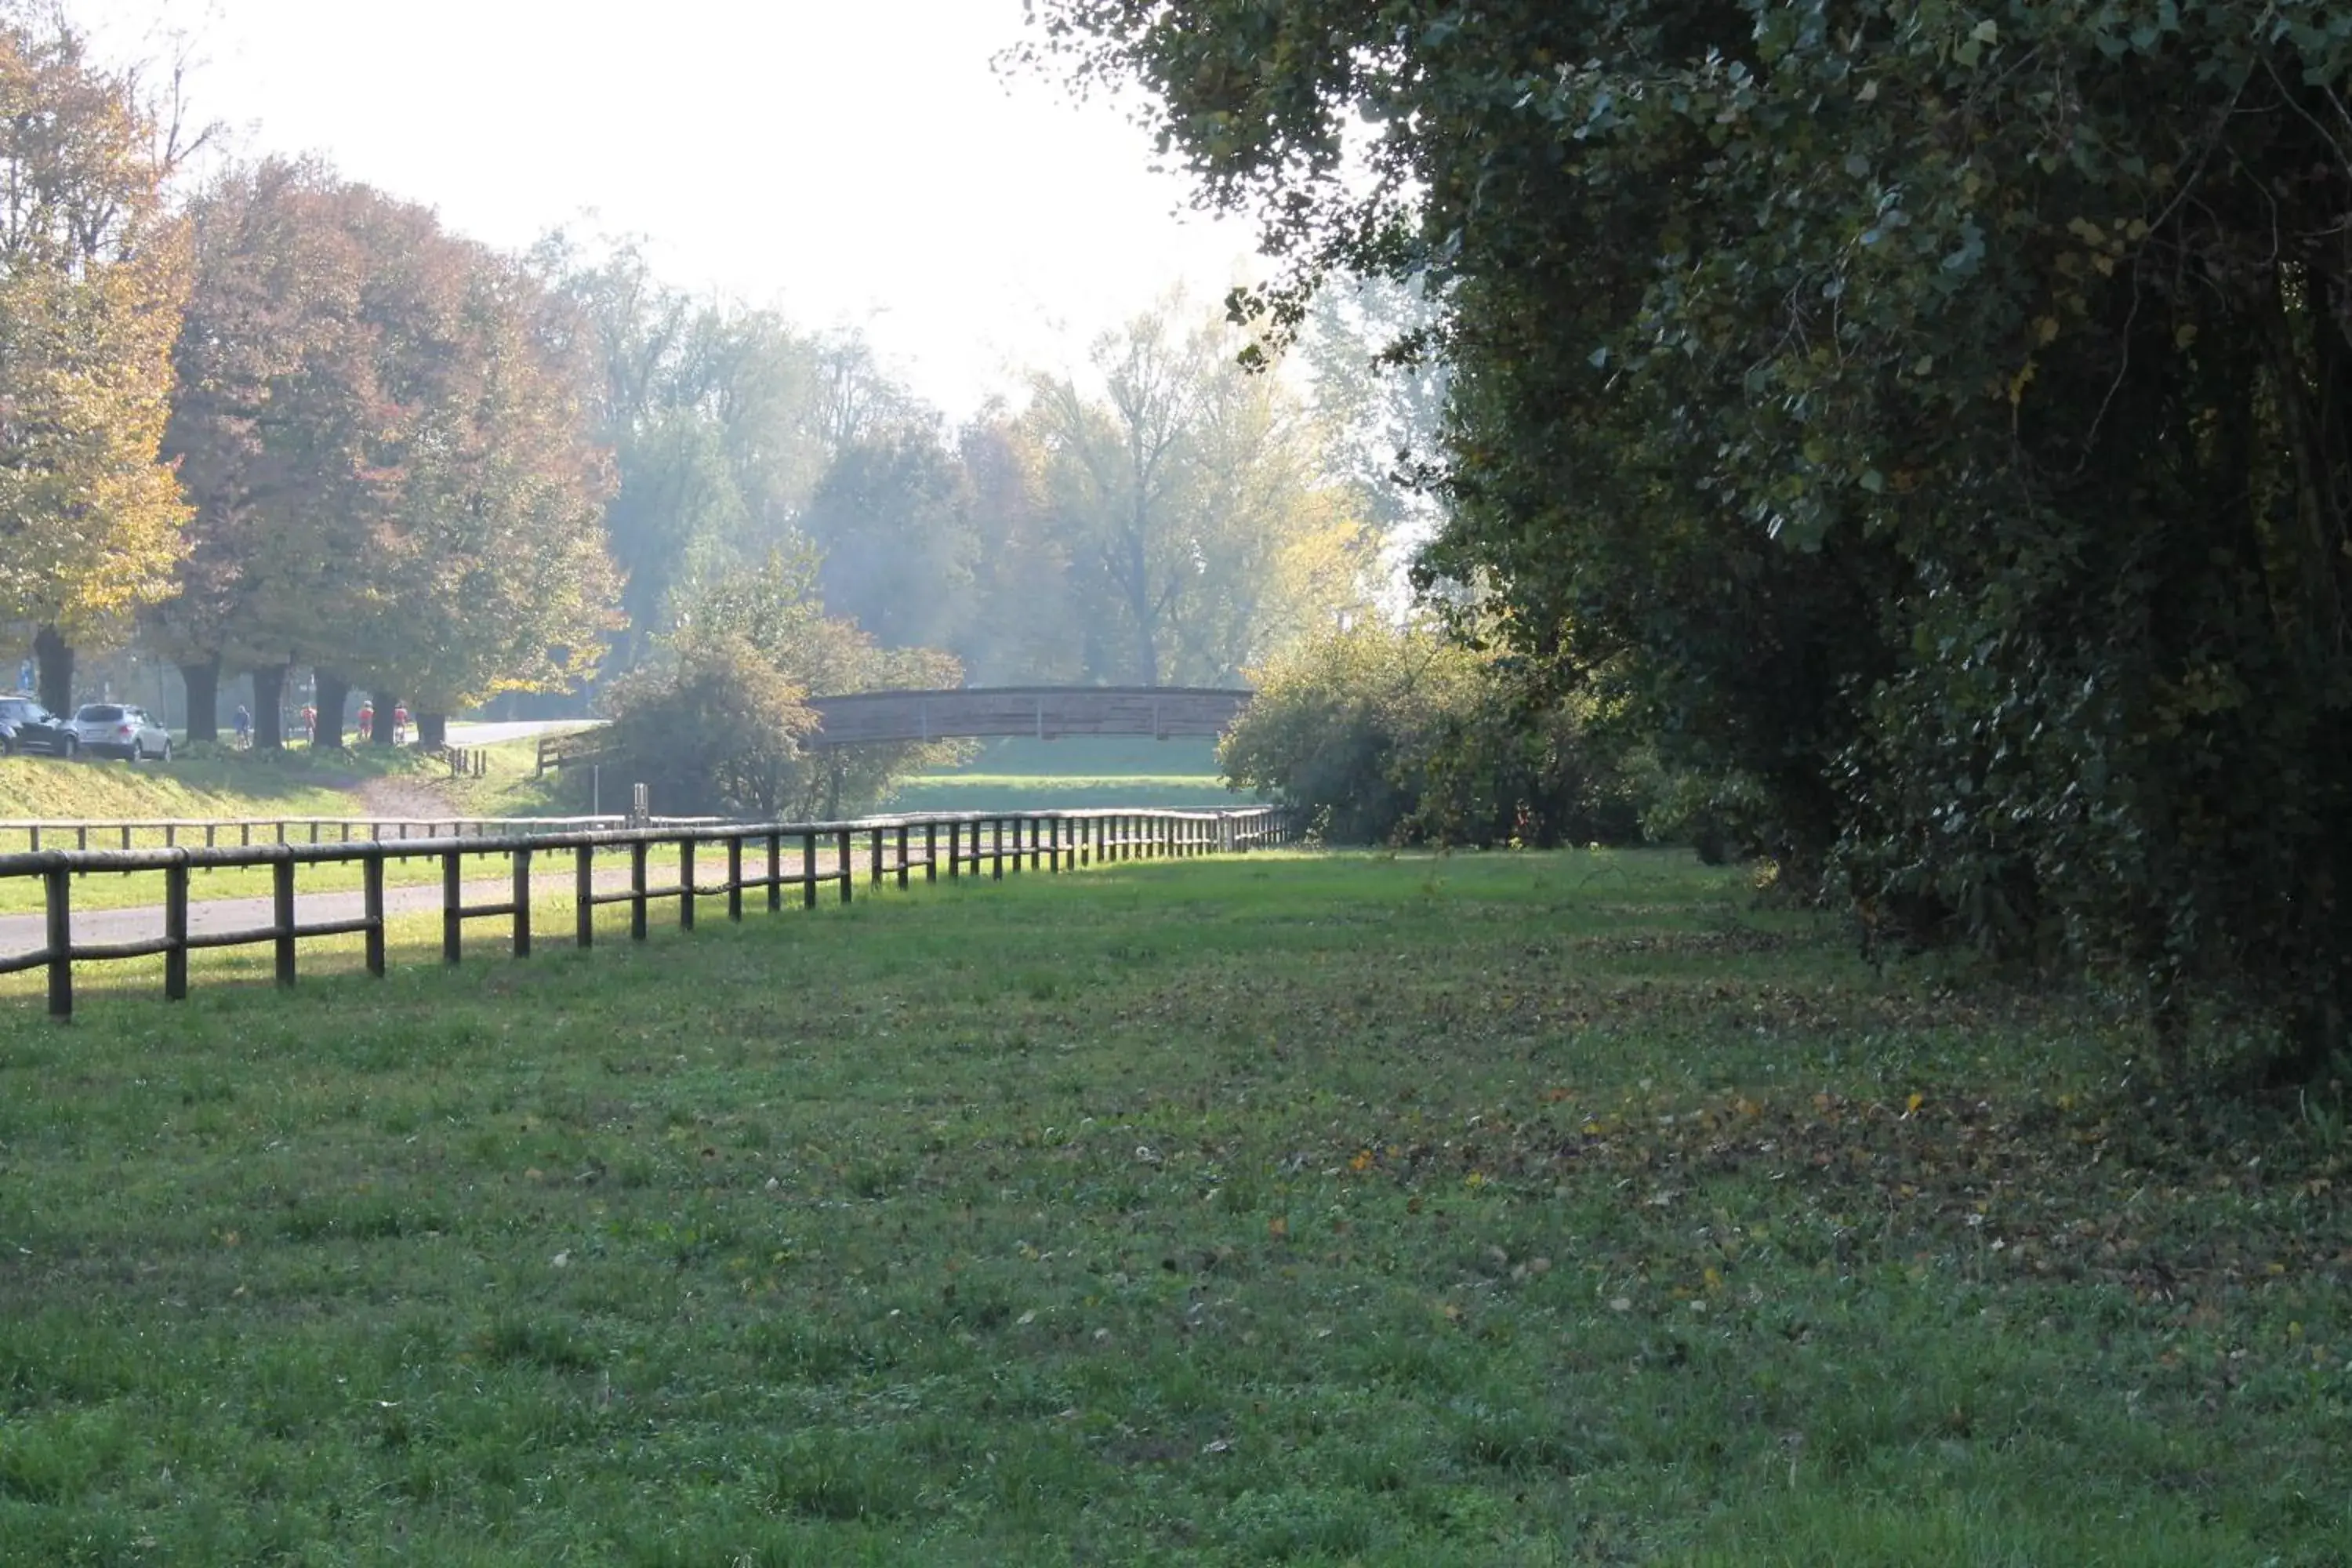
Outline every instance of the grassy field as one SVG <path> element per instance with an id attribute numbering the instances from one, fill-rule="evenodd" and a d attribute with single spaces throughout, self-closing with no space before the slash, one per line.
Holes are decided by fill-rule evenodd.
<path id="1" fill-rule="evenodd" d="M 0 1556 L 13 1563 L 756 1564 L 1082 1563 L 2328 1564 L 2352 1560 L 2352 1234 L 2341 1198 L 2347 1124 L 2333 1104 L 2181 1119 L 2144 1082 L 2127 1034 L 2083 1004 L 1872 972 L 1806 917 L 1758 911 L 1739 880 L 1661 854 L 1436 858 L 1267 856 L 921 890 L 603 950 L 436 967 L 404 946 L 391 979 L 309 978 L 291 997 L 244 982 L 261 959 L 214 957 L 185 1005 L 89 985 L 70 1030 L 0 1002 Z"/>
<path id="2" fill-rule="evenodd" d="M 1051 741 L 1003 739 L 982 742 L 976 759 L 960 770 L 920 776 L 908 782 L 885 809 L 910 812 L 1037 810 L 1122 806 L 1210 807 L 1251 803 L 1226 789 L 1216 771 L 1213 740 L 1192 737 L 1156 741 L 1146 738 L 1071 737 Z"/>

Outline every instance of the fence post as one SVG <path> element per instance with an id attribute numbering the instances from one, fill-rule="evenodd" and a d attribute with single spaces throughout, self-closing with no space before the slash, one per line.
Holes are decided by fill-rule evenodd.
<path id="1" fill-rule="evenodd" d="M 908 850 L 908 829 L 903 822 L 898 826 L 895 831 L 896 879 L 898 888 L 903 890 L 909 886 Z"/>
<path id="2" fill-rule="evenodd" d="M 803 908 L 814 910 L 817 902 L 816 834 L 813 832 L 803 833 L 801 852 L 802 867 Z"/>
<path id="3" fill-rule="evenodd" d="M 593 870 L 594 845 L 583 844 L 575 847 L 574 879 L 575 906 L 575 944 L 584 950 L 593 947 L 594 932 L 594 879 Z"/>
<path id="4" fill-rule="evenodd" d="M 443 958 L 446 964 L 455 964 L 460 962 L 462 952 L 462 895 L 461 868 L 457 850 L 452 848 L 442 852 L 443 874 Z"/>
<path id="5" fill-rule="evenodd" d="M 680 884 L 679 923 L 682 930 L 690 931 L 694 929 L 696 910 L 696 893 L 694 877 L 696 843 L 692 836 L 679 839 L 679 868 Z"/>
<path id="6" fill-rule="evenodd" d="M 368 924 L 363 936 L 366 972 L 373 977 L 383 978 L 386 972 L 386 948 L 384 897 L 384 858 L 380 847 L 371 845 L 362 860 L 363 916 Z"/>
<path id="7" fill-rule="evenodd" d="M 275 932 L 275 959 L 276 983 L 282 987 L 291 987 L 296 982 L 295 863 L 289 856 L 273 863 L 273 922 Z"/>
<path id="8" fill-rule="evenodd" d="M 727 874 L 728 914 L 730 921 L 739 922 L 742 920 L 742 839 L 739 835 L 727 839 Z"/>
<path id="9" fill-rule="evenodd" d="M 514 955 L 519 958 L 529 957 L 531 946 L 530 876 L 532 853 L 527 847 L 510 852 L 514 910 L 512 918 L 512 936 Z"/>
<path id="10" fill-rule="evenodd" d="M 1047 831 L 1049 836 L 1048 842 L 1047 862 L 1049 870 L 1057 874 L 1062 868 L 1062 819 L 1057 816 L 1048 819 Z"/>
<path id="11" fill-rule="evenodd" d="M 782 904 L 781 857 L 782 853 L 782 834 L 772 832 L 766 836 L 767 864 L 767 907 L 772 912 L 780 910 Z"/>
<path id="12" fill-rule="evenodd" d="M 950 821 L 949 825 L 948 875 L 951 881 L 961 879 L 962 823 Z"/>
<path id="13" fill-rule="evenodd" d="M 869 829 L 869 882 L 871 886 L 879 887 L 884 879 L 883 833 L 879 826 Z"/>
<path id="14" fill-rule="evenodd" d="M 927 884 L 934 884 L 938 880 L 937 861 L 937 822 L 926 822 L 925 826 L 925 879 Z"/>
<path id="15" fill-rule="evenodd" d="M 851 829 L 838 829 L 836 849 L 839 881 L 840 901 L 845 905 L 852 901 L 855 875 L 853 845 Z"/>
<path id="16" fill-rule="evenodd" d="M 643 839 L 631 841 L 631 937 L 639 942 L 647 939 L 647 845 Z"/>
<path id="17" fill-rule="evenodd" d="M 73 1009 L 71 960 L 70 873 L 61 866 L 44 872 L 45 907 L 48 954 L 47 975 L 48 1008 L 52 1019 L 69 1021 Z"/>
<path id="18" fill-rule="evenodd" d="M 188 954 L 186 945 L 188 912 L 189 869 L 184 861 L 165 867 L 164 878 L 165 899 L 164 936 L 168 944 L 164 956 L 166 998 L 170 1000 L 184 1000 L 188 994 Z"/>
<path id="19" fill-rule="evenodd" d="M 1003 850 L 1004 823 L 1002 818 L 993 818 L 990 824 L 992 840 L 992 879 L 1002 881 L 1003 875 Z"/>

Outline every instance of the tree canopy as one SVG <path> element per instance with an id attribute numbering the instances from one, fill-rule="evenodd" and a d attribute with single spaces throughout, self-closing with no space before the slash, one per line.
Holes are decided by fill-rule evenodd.
<path id="1" fill-rule="evenodd" d="M 2010 952 L 2081 958 L 2141 977 L 2170 1038 L 2198 994 L 2233 997 L 2294 1030 L 2307 1063 L 2343 1048 L 2352 994 L 2352 374 L 2350 16 L 2321 3 L 1755 5 L 1298 0 L 1038 0 L 1032 57 L 1090 87 L 1144 83 L 1164 148 L 1196 173 L 1207 200 L 1254 209 L 1294 272 L 1256 303 L 1297 322 L 1318 275 L 1338 269 L 1417 279 L 1445 312 L 1431 345 L 1449 364 L 1448 519 L 1424 572 L 1484 586 L 1518 643 L 1620 690 L 1665 746 L 1752 803 L 1751 835 L 1796 869 L 1831 878 L 1873 921 L 1963 929 Z"/>

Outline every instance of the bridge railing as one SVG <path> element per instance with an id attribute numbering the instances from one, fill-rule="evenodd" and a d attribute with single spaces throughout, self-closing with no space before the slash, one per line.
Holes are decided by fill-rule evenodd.
<path id="1" fill-rule="evenodd" d="M 593 946 L 597 909 L 626 903 L 632 939 L 646 940 L 653 903 L 675 901 L 681 928 L 693 929 L 702 900 L 723 900 L 730 921 L 742 920 L 746 893 L 762 894 L 769 910 L 783 908 L 786 889 L 796 889 L 803 908 L 814 908 L 824 886 L 848 904 L 859 879 L 907 888 L 918 871 L 926 882 L 1027 870 L 1058 872 L 1108 863 L 1250 851 L 1291 842 L 1291 815 L 1283 807 L 1209 810 L 1103 810 L 885 816 L 813 824 L 675 823 L 647 827 L 425 839 L 106 849 L 54 849 L 0 855 L 0 880 L 35 877 L 42 881 L 45 942 L 38 949 L 0 956 L 0 974 L 46 970 L 48 1013 L 62 1021 L 73 1016 L 75 965 L 163 956 L 164 995 L 176 1001 L 189 994 L 188 954 L 207 949 L 269 945 L 278 985 L 293 985 L 301 940 L 360 934 L 368 973 L 381 977 L 387 968 L 386 863 L 425 857 L 439 858 L 443 963 L 459 963 L 467 921 L 505 920 L 512 953 L 527 958 L 534 943 L 532 865 L 543 856 L 571 859 L 574 942 Z M 126 942 L 76 942 L 72 892 L 75 877 L 93 873 L 156 874 L 162 878 L 162 934 Z M 191 871 L 266 866 L 272 870 L 271 918 L 264 924 L 227 932 L 191 931 Z M 304 866 L 355 864 L 362 870 L 359 914 L 305 922 L 297 920 L 297 870 Z M 510 878 L 505 896 L 470 903 L 463 861 L 484 855 L 507 858 Z M 615 886 L 597 873 L 599 851 L 626 851 L 626 883 Z M 677 853 L 676 880 L 655 883 L 650 862 L 657 849 Z M 724 869 L 715 878 L 702 868 L 698 851 L 717 850 Z"/>

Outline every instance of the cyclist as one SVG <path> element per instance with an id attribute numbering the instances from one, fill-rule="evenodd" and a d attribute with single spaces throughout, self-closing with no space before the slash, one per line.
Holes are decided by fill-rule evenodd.
<path id="1" fill-rule="evenodd" d="M 240 702 L 236 711 L 234 718 L 236 748 L 241 750 L 249 748 L 252 737 L 252 717 L 247 706 Z"/>

